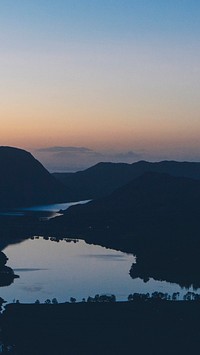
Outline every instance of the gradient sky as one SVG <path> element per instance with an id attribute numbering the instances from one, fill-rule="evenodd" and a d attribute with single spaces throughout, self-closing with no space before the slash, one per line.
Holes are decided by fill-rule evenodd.
<path id="1" fill-rule="evenodd" d="M 189 160 L 200 160 L 200 1 L 195 0 L 1 0 L 0 5 L 0 123 L 0 145 L 8 145 L 20 147 L 33 152 L 49 170 L 74 170 L 88 166 L 100 160 L 125 161 L 129 162 L 141 159 L 157 160 L 164 159 Z"/>

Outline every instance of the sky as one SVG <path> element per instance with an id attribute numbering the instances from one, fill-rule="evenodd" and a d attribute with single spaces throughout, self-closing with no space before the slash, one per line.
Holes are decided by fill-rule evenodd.
<path id="1" fill-rule="evenodd" d="M 99 161 L 132 162 L 143 159 L 154 161 L 166 159 L 200 161 L 200 1 L 194 0 L 1 0 L 0 7 L 0 145 L 14 146 L 30 151 L 51 171 L 73 171 L 86 168 Z"/>

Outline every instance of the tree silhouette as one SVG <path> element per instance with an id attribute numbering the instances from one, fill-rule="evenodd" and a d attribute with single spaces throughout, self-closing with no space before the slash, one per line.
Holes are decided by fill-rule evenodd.
<path id="1" fill-rule="evenodd" d="M 76 303 L 76 298 L 72 297 L 70 297 L 70 302 L 72 303 Z"/>

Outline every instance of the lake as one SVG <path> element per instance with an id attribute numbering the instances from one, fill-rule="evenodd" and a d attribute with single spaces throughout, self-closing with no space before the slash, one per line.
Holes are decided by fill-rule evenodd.
<path id="1" fill-rule="evenodd" d="M 65 210 L 72 206 L 73 206 L 77 204 L 83 204 L 89 202 L 89 200 L 83 200 L 85 201 L 72 202 L 64 203 L 60 203 L 47 205 L 43 205 L 28 207 L 22 208 L 24 207 L 3 211 L 5 210 L 0 211 L 0 215 L 3 216 L 27 216 L 31 215 L 33 216 L 40 217 L 41 220 L 45 220 L 56 217 L 62 214 L 62 210 Z"/>
<path id="2" fill-rule="evenodd" d="M 35 302 L 36 298 L 43 302 L 48 298 L 51 299 L 56 297 L 59 302 L 69 301 L 70 297 L 74 297 L 79 301 L 90 296 L 97 294 L 115 294 L 118 301 L 125 300 L 129 294 L 135 292 L 143 293 L 156 291 L 167 292 L 171 294 L 174 292 L 186 293 L 178 285 L 165 282 L 161 282 L 150 279 L 146 284 L 139 278 L 134 280 L 130 277 L 129 272 L 131 265 L 135 260 L 134 256 L 110 249 L 88 244 L 82 240 L 76 242 L 63 240 L 58 242 L 36 237 L 37 238 L 27 240 L 21 243 L 9 246 L 3 251 L 9 259 L 7 265 L 13 268 L 15 273 L 21 277 L 14 280 L 14 283 L 7 287 L 1 287 L 1 295 L 8 303 L 18 299 L 22 302 Z"/>
<path id="3" fill-rule="evenodd" d="M 0 296 L 9 302 L 19 300 L 20 302 L 31 303 L 39 299 L 41 303 L 48 299 L 56 298 L 60 302 L 70 301 L 70 297 L 74 297 L 79 301 L 89 296 L 93 297 L 97 294 L 115 294 L 117 301 L 127 300 L 128 295 L 135 292 L 144 293 L 158 291 L 171 294 L 174 292 L 180 292 L 180 299 L 187 291 L 178 285 L 163 281 L 156 281 L 151 278 L 146 282 L 139 278 L 132 279 L 129 274 L 129 270 L 136 259 L 133 255 L 96 245 L 87 244 L 83 239 L 78 241 L 65 238 L 59 242 L 52 238 L 36 236 L 33 238 L 27 239 L 17 244 L 8 245 L 2 250 L 9 259 L 7 263 L 19 277 L 9 286 L 0 288 Z M 45 217 L 50 218 L 48 213 L 52 213 L 51 217 L 57 215 L 60 209 L 64 209 L 73 204 L 57 204 L 59 205 L 41 206 L 28 209 L 29 213 L 41 213 L 43 219 L 45 211 Z"/>

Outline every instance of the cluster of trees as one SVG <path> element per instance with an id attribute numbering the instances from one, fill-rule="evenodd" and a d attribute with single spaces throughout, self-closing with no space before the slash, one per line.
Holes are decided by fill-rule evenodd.
<path id="1" fill-rule="evenodd" d="M 107 295 L 105 294 L 101 295 L 97 294 L 93 297 L 89 296 L 87 299 L 83 298 L 82 301 L 82 302 L 86 302 L 90 303 L 95 302 L 116 302 L 116 296 L 112 294 L 113 295 Z M 44 303 L 47 304 L 58 304 L 58 302 L 56 298 L 51 299 L 53 300 L 47 299 L 46 299 Z M 72 297 L 70 299 L 70 303 L 76 303 L 76 298 Z M 35 304 L 40 304 L 40 301 L 37 299 L 35 302 Z M 18 299 L 16 302 L 17 303 L 19 303 Z"/>
<path id="2" fill-rule="evenodd" d="M 91 303 L 92 302 L 116 302 L 116 296 L 112 294 L 113 295 L 97 295 L 99 294 L 95 295 L 95 297 L 90 297 L 90 295 L 87 299 L 87 302 Z"/>
<path id="3" fill-rule="evenodd" d="M 171 295 L 167 293 L 159 292 L 156 291 L 151 294 L 151 295 L 148 293 L 144 294 L 138 293 L 129 294 L 128 299 L 128 301 L 141 300 L 170 300 L 175 301 L 179 300 L 180 294 L 179 292 L 175 292 Z M 184 295 L 183 296 L 183 300 L 186 301 L 200 301 L 200 294 L 193 292 L 189 291 Z"/>
<path id="4" fill-rule="evenodd" d="M 58 304 L 58 302 L 56 298 L 51 299 L 53 300 L 47 299 L 46 299 L 44 303 L 47 304 Z M 37 299 L 35 302 L 35 304 L 40 304 L 40 301 Z"/>
<path id="5" fill-rule="evenodd" d="M 194 301 L 192 300 L 196 301 L 200 301 L 200 294 L 195 293 L 190 291 L 189 291 L 183 296 L 183 300 L 188 301 Z"/>
<path id="6" fill-rule="evenodd" d="M 29 239 L 35 240 L 33 239 L 38 239 L 43 238 L 43 239 L 48 241 L 48 240 L 56 242 L 65 241 L 68 243 L 72 243 L 71 242 L 75 243 L 79 242 L 79 239 L 71 238 L 66 238 L 59 236 L 49 236 L 43 235 L 45 236 L 33 236 Z"/>
<path id="7" fill-rule="evenodd" d="M 180 293 L 178 292 L 174 292 L 171 296 L 170 294 L 156 291 L 151 294 L 149 293 L 144 294 L 142 293 L 137 293 L 129 294 L 127 298 L 129 302 L 131 301 L 135 301 L 142 300 L 140 301 L 157 300 L 169 300 L 176 301 L 180 299 Z M 109 295 L 103 294 L 101 295 L 97 294 L 93 297 L 89 296 L 87 299 L 85 298 L 82 299 L 82 302 L 92 303 L 97 302 L 101 303 L 110 302 L 116 302 L 116 296 L 113 294 Z M 186 301 L 200 301 L 200 294 L 193 292 L 189 291 L 184 295 L 183 296 L 183 300 Z M 47 299 L 43 302 L 46 304 L 57 304 L 59 303 L 56 298 L 51 299 L 53 300 Z M 70 299 L 70 303 L 75 303 L 77 302 L 76 298 L 72 297 Z M 37 299 L 34 304 L 40 304 L 40 301 Z M 20 303 L 19 300 L 13 300 L 13 303 Z M 3 302 L 5 302 L 4 299 Z"/>
<path id="8" fill-rule="evenodd" d="M 178 292 L 174 292 L 171 296 L 170 294 L 156 291 L 151 294 L 149 293 L 144 294 L 138 293 L 129 294 L 128 299 L 128 301 L 141 300 L 161 300 L 171 300 L 175 301 L 179 299 L 180 293 Z"/>

